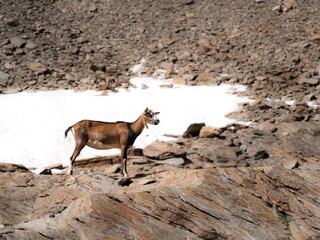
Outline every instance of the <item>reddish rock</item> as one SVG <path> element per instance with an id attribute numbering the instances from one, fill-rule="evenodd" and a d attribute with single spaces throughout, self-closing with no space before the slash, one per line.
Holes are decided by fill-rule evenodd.
<path id="1" fill-rule="evenodd" d="M 46 66 L 41 63 L 32 63 L 29 65 L 29 69 L 35 72 L 42 73 L 46 72 L 48 70 Z"/>
<path id="2" fill-rule="evenodd" d="M 166 142 L 156 142 L 154 143 L 149 145 L 143 149 L 143 152 L 144 156 L 151 158 L 162 160 L 171 158 L 183 156 L 185 155 L 185 151 L 178 145 L 174 143 Z"/>
<path id="3" fill-rule="evenodd" d="M 221 129 L 217 129 L 210 127 L 202 127 L 200 131 L 199 136 L 201 138 L 211 138 L 216 137 L 220 135 L 222 131 Z"/>

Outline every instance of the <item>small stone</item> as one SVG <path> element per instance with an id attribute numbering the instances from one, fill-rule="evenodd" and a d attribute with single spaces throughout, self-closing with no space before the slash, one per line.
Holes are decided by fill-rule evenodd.
<path id="1" fill-rule="evenodd" d="M 13 46 L 17 48 L 23 47 L 25 44 L 25 40 L 21 39 L 23 38 L 16 37 L 12 37 L 11 39 L 10 37 L 10 41 Z"/>
<path id="2" fill-rule="evenodd" d="M 313 36 L 310 38 L 310 41 L 313 41 L 320 40 L 320 34 L 317 34 Z"/>
<path id="3" fill-rule="evenodd" d="M 29 85 L 34 85 L 38 82 L 35 80 L 31 80 L 26 83 Z"/>
<path id="4" fill-rule="evenodd" d="M 186 5 L 190 5 L 194 4 L 194 0 L 186 0 L 181 4 Z"/>
<path id="5" fill-rule="evenodd" d="M 133 181 L 132 182 L 131 177 L 123 177 L 125 178 L 121 178 L 118 182 L 119 185 L 124 186 L 129 186 Z"/>
<path id="6" fill-rule="evenodd" d="M 12 70 L 16 68 L 16 65 L 9 63 L 11 62 L 6 62 L 4 65 L 4 67 L 8 70 Z"/>
<path id="7" fill-rule="evenodd" d="M 89 9 L 91 13 L 92 12 L 96 12 L 97 10 L 97 9 L 96 5 L 92 4 Z"/>
<path id="8" fill-rule="evenodd" d="M 182 78 L 176 78 L 174 79 L 173 80 L 174 85 L 175 84 L 179 84 L 184 85 L 187 83 L 186 79 Z"/>
<path id="9" fill-rule="evenodd" d="M 25 46 L 26 49 L 31 50 L 35 49 L 36 47 L 36 45 L 32 42 L 27 42 Z"/>
<path id="10" fill-rule="evenodd" d="M 159 86 L 162 88 L 173 88 L 173 84 L 164 84 Z"/>
<path id="11" fill-rule="evenodd" d="M 47 71 L 48 70 L 47 67 L 40 63 L 33 63 L 29 65 L 29 69 L 36 72 L 43 73 Z"/>
<path id="12" fill-rule="evenodd" d="M 320 81 L 320 79 L 316 78 L 299 78 L 298 81 L 298 83 L 303 84 L 307 84 L 313 86 L 318 85 Z"/>
<path id="13" fill-rule="evenodd" d="M 281 3 L 283 4 L 283 8 L 287 10 L 291 9 L 296 8 L 296 0 L 285 0 Z"/>
<path id="14" fill-rule="evenodd" d="M 280 5 L 275 6 L 273 9 L 272 7 L 272 11 L 282 12 L 282 6 Z"/>
<path id="15" fill-rule="evenodd" d="M 8 83 L 10 76 L 9 74 L 2 72 L 0 72 L 0 86 L 6 87 Z"/>
<path id="16" fill-rule="evenodd" d="M 13 27 L 19 26 L 19 24 L 20 24 L 18 19 L 12 18 L 8 18 L 6 21 L 8 25 L 8 26 Z"/>
<path id="17" fill-rule="evenodd" d="M 262 102 L 260 98 L 256 99 L 253 103 L 252 101 L 251 105 L 253 107 L 261 103 Z"/>
<path id="18" fill-rule="evenodd" d="M 201 73 L 196 79 L 196 81 L 197 81 L 199 85 L 216 85 L 214 86 L 218 85 L 218 81 L 217 80 L 213 75 L 214 74 L 207 72 L 203 72 L 205 73 Z"/>
<path id="19" fill-rule="evenodd" d="M 199 48 L 200 54 L 206 54 L 211 52 L 212 53 L 217 52 L 217 49 L 215 47 L 208 44 L 203 44 L 202 46 L 201 44 Z"/>
<path id="20" fill-rule="evenodd" d="M 107 70 L 105 65 L 103 64 L 93 64 L 90 66 L 90 70 L 95 71 L 93 72 L 99 71 L 106 72 L 106 70 Z M 110 72 L 110 69 L 111 67 L 108 68 Z"/>

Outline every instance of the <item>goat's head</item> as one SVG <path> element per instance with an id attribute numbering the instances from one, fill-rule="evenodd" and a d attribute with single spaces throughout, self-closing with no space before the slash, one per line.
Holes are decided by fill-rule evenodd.
<path id="1" fill-rule="evenodd" d="M 160 122 L 158 118 L 155 116 L 161 112 L 154 112 L 151 110 L 147 108 L 146 108 L 143 114 L 143 118 L 144 124 L 147 128 L 147 124 L 158 125 Z"/>

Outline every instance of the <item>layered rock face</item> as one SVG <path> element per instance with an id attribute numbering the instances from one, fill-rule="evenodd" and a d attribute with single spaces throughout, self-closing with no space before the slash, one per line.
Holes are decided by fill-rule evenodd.
<path id="1" fill-rule="evenodd" d="M 316 239 L 319 235 L 319 218 L 320 180 L 318 172 L 313 170 L 288 170 L 278 167 L 261 167 L 259 168 L 239 168 L 188 170 L 184 169 L 160 172 L 143 177 L 136 177 L 130 186 L 119 189 L 112 179 L 101 175 L 68 177 L 64 176 L 38 176 L 28 173 L 24 173 L 17 175 L 3 174 L 2 181 L 8 181 L 6 185 L 2 184 L 2 199 L 1 216 L 1 220 L 4 224 L 0 233 L 2 239 L 191 239 Z"/>

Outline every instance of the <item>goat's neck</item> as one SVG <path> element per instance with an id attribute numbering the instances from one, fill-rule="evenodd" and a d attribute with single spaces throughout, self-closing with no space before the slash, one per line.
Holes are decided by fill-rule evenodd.
<path id="1" fill-rule="evenodd" d="M 134 132 L 136 136 L 139 136 L 143 130 L 145 126 L 145 124 L 143 118 L 144 118 L 143 113 L 135 122 L 131 123 L 131 127 L 130 125 L 131 128 Z"/>

